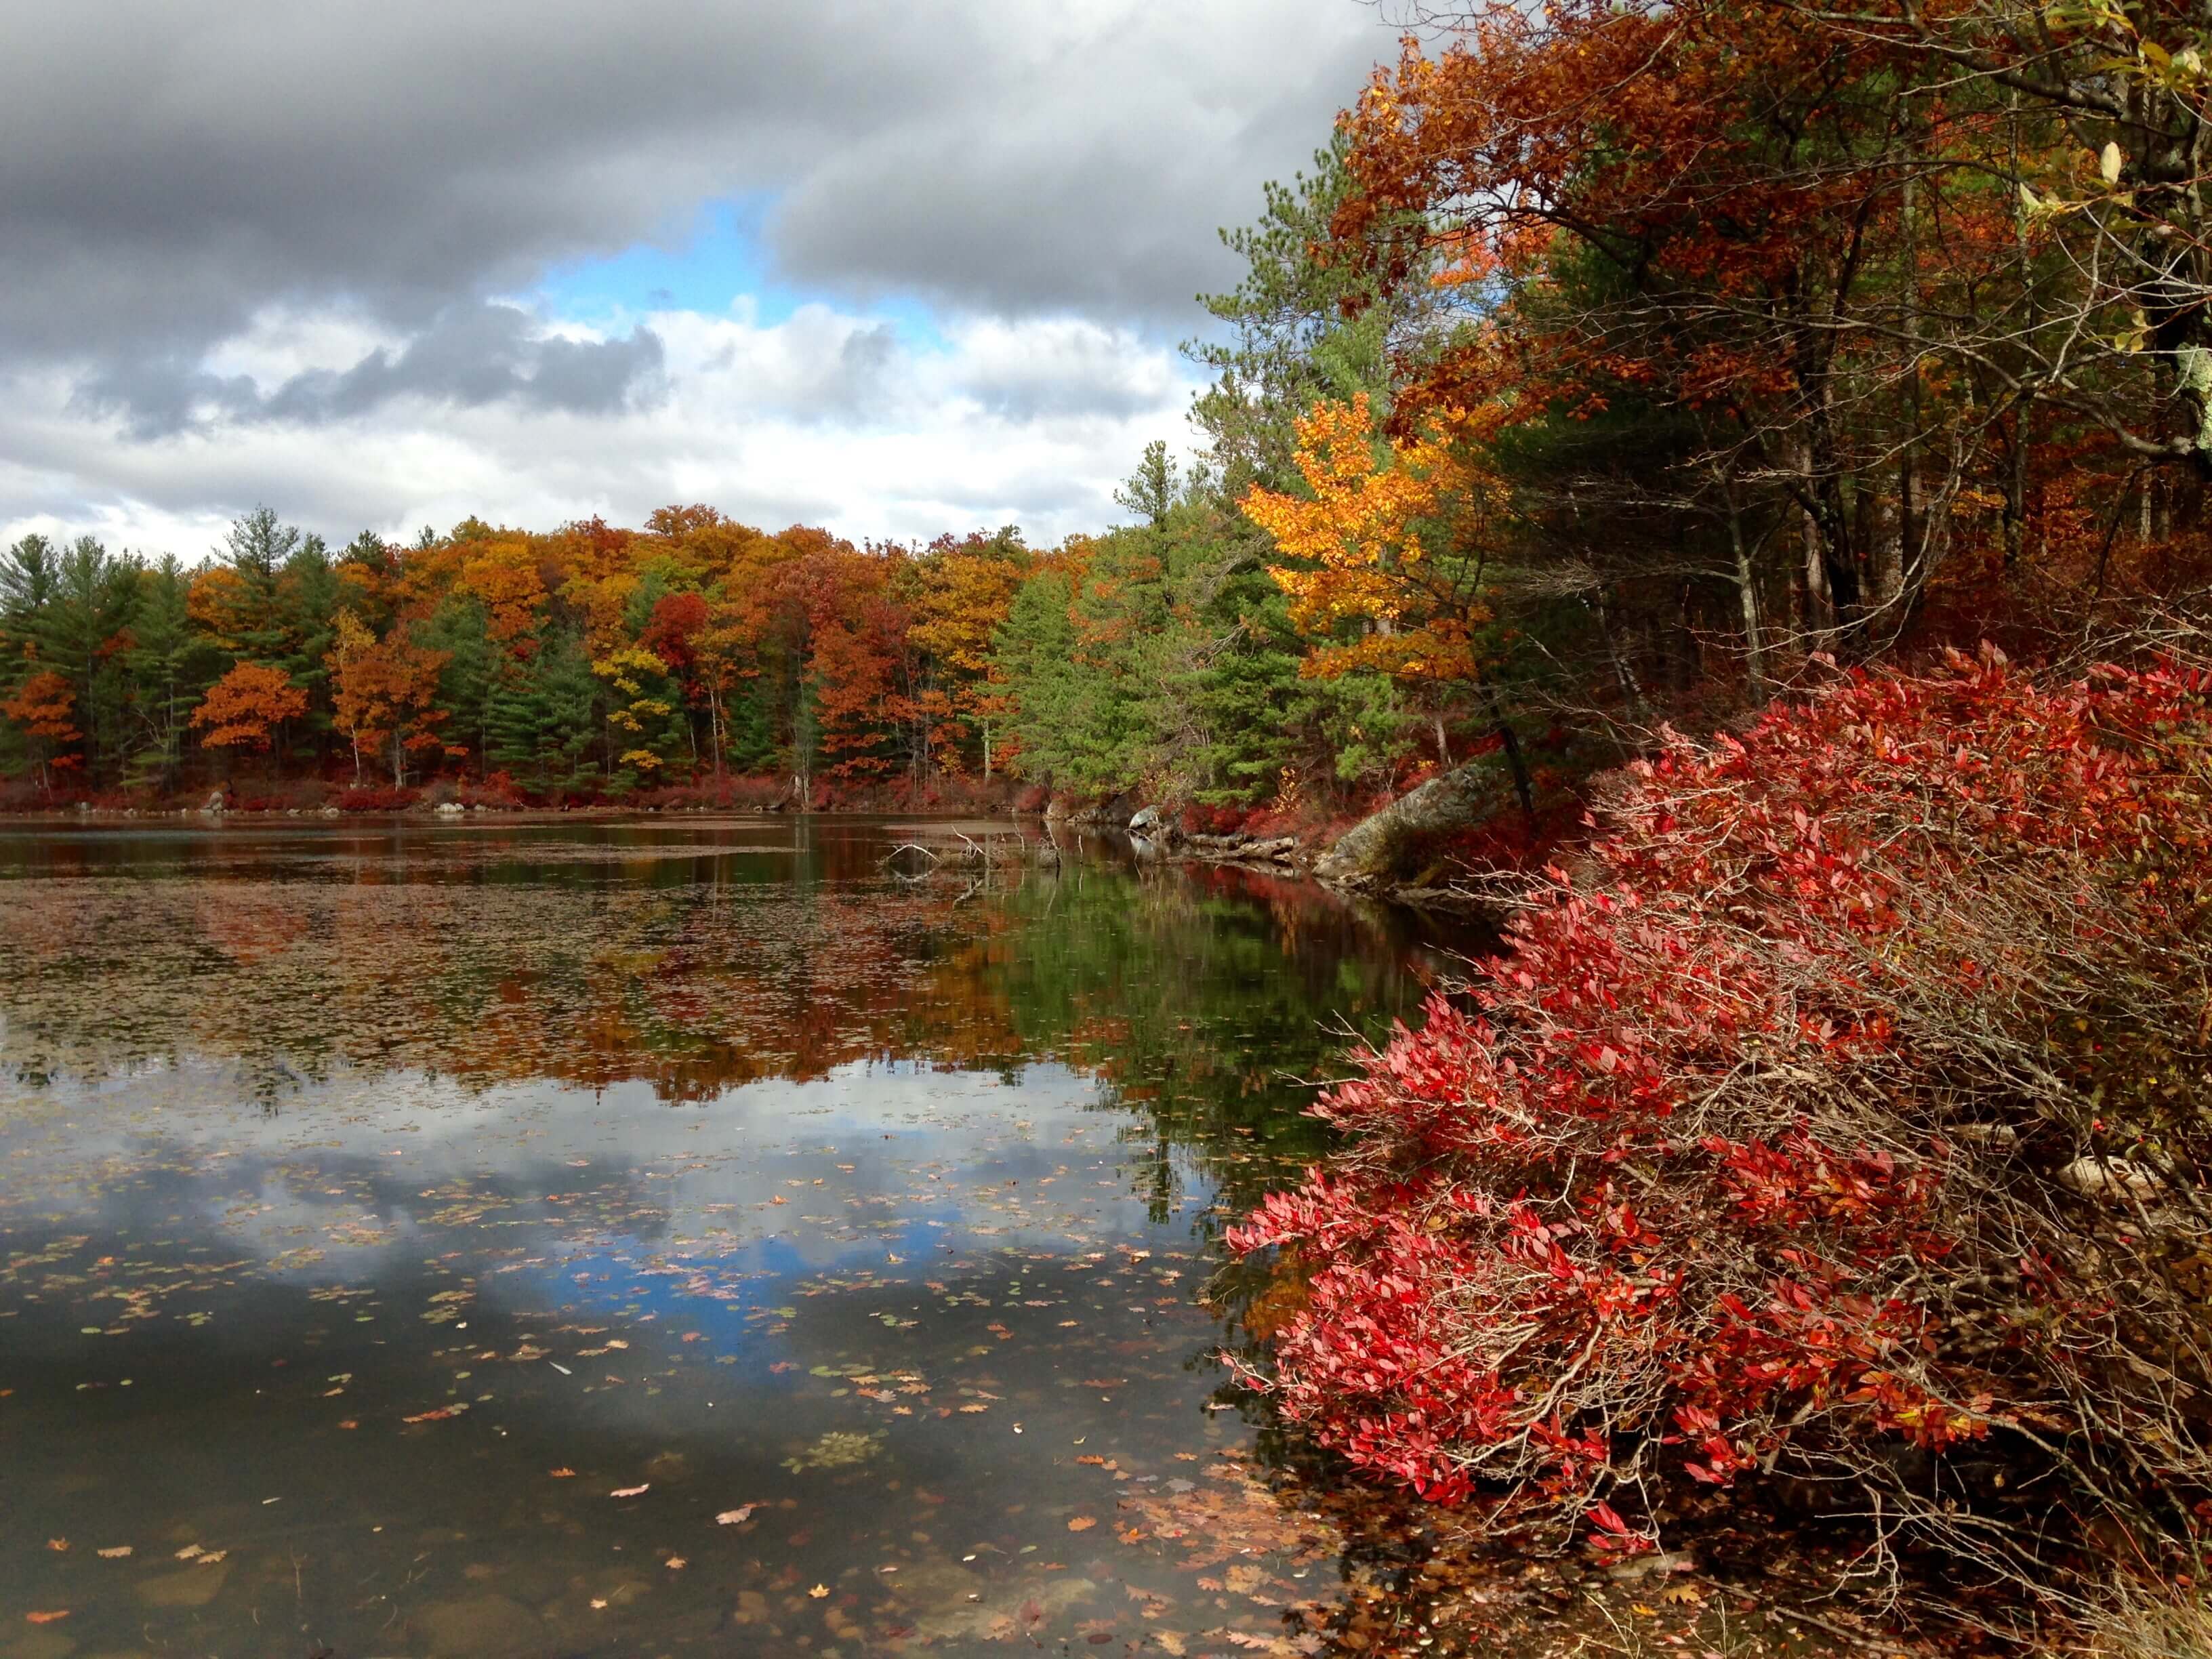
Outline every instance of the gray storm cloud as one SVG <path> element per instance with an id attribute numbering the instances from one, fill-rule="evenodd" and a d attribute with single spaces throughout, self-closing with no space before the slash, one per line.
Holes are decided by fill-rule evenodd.
<path id="1" fill-rule="evenodd" d="M 649 334 L 591 349 L 538 338 L 483 301 L 526 285 L 550 263 L 616 251 L 684 225 L 702 200 L 768 196 L 769 254 L 786 277 L 828 292 L 910 292 L 956 309 L 1008 315 L 1053 312 L 1187 329 L 1193 290 L 1226 276 L 1212 228 L 1250 216 L 1261 179 L 1299 163 L 1387 40 L 1356 0 L 1188 0 L 1183 4 L 833 0 L 799 6 L 592 0 L 387 0 L 302 6 L 261 0 L 104 0 L 102 4 L 16 7 L 0 31 L 0 106 L 10 112 L 0 161 L 0 367 L 81 365 L 90 399 L 149 433 L 172 429 L 204 409 L 313 422 L 410 392 L 468 403 L 502 397 L 578 410 L 619 408 L 654 371 Z M 411 338 L 406 347 L 263 394 L 198 370 L 202 356 L 269 308 L 344 306 Z"/>

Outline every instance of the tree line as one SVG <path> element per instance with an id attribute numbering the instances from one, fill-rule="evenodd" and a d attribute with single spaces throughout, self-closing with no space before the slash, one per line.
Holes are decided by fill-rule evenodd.
<path id="1" fill-rule="evenodd" d="M 2212 253 L 2196 181 L 2206 75 L 2190 17 L 2176 8 L 2074 3 L 2016 14 L 1713 0 L 1628 9 L 1577 0 L 1544 9 L 1438 9 L 1347 112 L 1310 172 L 1268 190 L 1257 222 L 1224 236 L 1245 270 L 1188 351 L 1212 378 L 1192 407 L 1194 457 L 1154 442 L 1120 495 L 1128 523 L 1037 550 L 1012 527 L 911 548 L 742 526 L 703 507 L 665 507 L 636 531 L 592 521 L 536 533 L 471 521 L 401 547 L 366 534 L 337 549 L 257 510 L 197 567 L 27 537 L 0 559 L 0 768 L 49 793 L 175 788 L 239 769 L 407 784 L 441 774 L 506 781 L 525 794 L 620 799 L 665 785 L 769 774 L 812 788 L 1007 776 L 1082 794 L 1129 791 L 1221 809 L 1344 808 L 1446 768 L 1486 767 L 1525 817 L 1586 772 L 1637 753 L 1661 722 L 1709 726 L 1826 665 L 1991 637 L 2031 655 L 2204 575 L 2203 489 L 2212 472 Z"/>

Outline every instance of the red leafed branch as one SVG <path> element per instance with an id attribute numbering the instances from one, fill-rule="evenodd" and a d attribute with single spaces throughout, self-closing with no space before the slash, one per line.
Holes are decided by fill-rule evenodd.
<path id="1" fill-rule="evenodd" d="M 1439 1501 L 1589 1517 L 1601 1547 L 1647 1544 L 1665 1482 L 1717 1488 L 1778 1468 L 1882 1494 L 1882 1512 L 2049 1589 L 2039 1548 L 2117 1525 L 2148 1555 L 2197 1549 L 2190 1503 L 2212 1494 L 2201 1431 L 2212 1366 L 2202 1314 L 2202 1161 L 2211 1151 L 2191 1093 L 2206 1077 L 2208 860 L 2207 679 L 2177 665 L 2042 684 L 1989 652 L 1927 678 L 1865 674 L 1709 747 L 1675 739 L 1627 781 L 1577 879 L 1559 872 L 1487 976 L 1364 1060 L 1316 1109 L 1351 1134 L 1346 1152 L 1253 1214 L 1232 1238 L 1246 1252 L 1278 1249 L 1305 1299 L 1276 1339 L 1273 1371 L 1245 1374 L 1328 1446 Z M 2032 1472 L 2042 1544 L 2032 1544 L 2004 1495 Z"/>

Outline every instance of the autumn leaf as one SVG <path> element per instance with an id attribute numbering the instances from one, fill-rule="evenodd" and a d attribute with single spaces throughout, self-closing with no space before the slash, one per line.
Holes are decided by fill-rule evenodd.
<path id="1" fill-rule="evenodd" d="M 43 1611 L 30 1611 L 26 1613 L 26 1620 L 31 1624 L 44 1626 L 70 1617 L 70 1609 Z"/>
<path id="2" fill-rule="evenodd" d="M 628 1498 L 641 1495 L 650 1490 L 650 1483 L 612 1490 L 608 1496 L 616 1498 Z"/>
<path id="3" fill-rule="evenodd" d="M 742 1524 L 750 1517 L 757 1505 L 747 1504 L 719 1513 L 714 1517 L 717 1524 L 727 1526 Z"/>
<path id="4" fill-rule="evenodd" d="M 807 1592 L 810 1597 L 817 1600 L 826 1598 L 830 1593 L 826 1584 L 818 1583 Z"/>
<path id="5" fill-rule="evenodd" d="M 1080 1532 L 1091 1528 L 1097 1525 L 1096 1518 L 1085 1516 L 1077 1516 L 1070 1519 L 1066 1525 L 1070 1532 Z"/>
<path id="6" fill-rule="evenodd" d="M 128 1558 L 133 1554 L 133 1547 L 126 1545 L 99 1548 L 96 1553 L 100 1558 L 112 1559 Z"/>

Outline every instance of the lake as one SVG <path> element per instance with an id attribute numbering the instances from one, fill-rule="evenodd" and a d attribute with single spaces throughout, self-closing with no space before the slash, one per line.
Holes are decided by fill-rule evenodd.
<path id="1" fill-rule="evenodd" d="M 1455 965 L 1448 940 L 1299 884 L 1224 869 L 1139 866 L 1103 847 L 1041 866 L 1007 825 L 690 817 L 615 821 L 139 823 L 0 832 L 0 1656 L 595 1654 L 1318 1651 L 1369 1618 L 1351 1522 L 1217 1358 L 1265 1327 L 1265 1296 L 1224 1261 L 1221 1229 L 1325 1144 L 1302 1109 L 1353 1035 L 1380 1032 Z"/>

